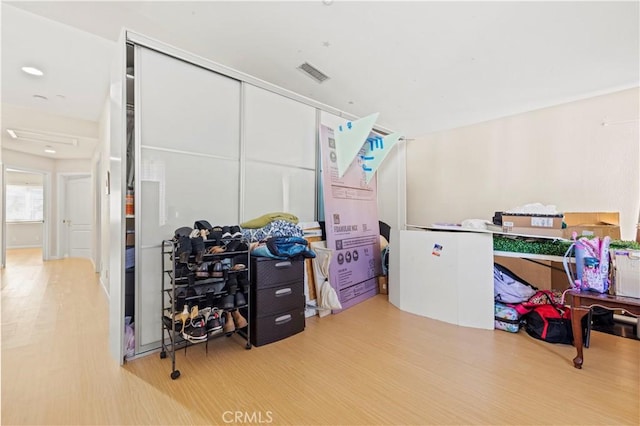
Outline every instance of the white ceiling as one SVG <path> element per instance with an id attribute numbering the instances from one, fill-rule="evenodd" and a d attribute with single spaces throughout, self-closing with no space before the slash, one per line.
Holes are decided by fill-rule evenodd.
<path id="1" fill-rule="evenodd" d="M 318 0 L 299 2 L 161 2 L 2 2 L 2 103 L 89 122 L 97 122 L 108 92 L 108 73 L 112 51 L 122 26 L 361 117 L 379 111 L 379 124 L 412 137 L 640 85 L 639 2 L 355 2 Z M 309 62 L 331 77 L 320 85 L 296 69 L 302 62 Z M 46 75 L 38 80 L 22 73 L 19 68 L 27 63 L 42 67 Z M 48 102 L 33 98 L 34 93 L 48 96 Z M 6 141 L 6 121 L 3 113 L 3 145 Z"/>

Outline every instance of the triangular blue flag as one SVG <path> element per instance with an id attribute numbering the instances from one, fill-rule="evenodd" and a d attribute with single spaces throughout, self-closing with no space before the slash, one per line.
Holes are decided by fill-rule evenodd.
<path id="1" fill-rule="evenodd" d="M 342 177 L 358 154 L 370 133 L 378 117 L 379 113 L 375 113 L 366 117 L 353 121 L 348 121 L 334 129 L 334 133 L 338 171 L 340 179 Z"/>

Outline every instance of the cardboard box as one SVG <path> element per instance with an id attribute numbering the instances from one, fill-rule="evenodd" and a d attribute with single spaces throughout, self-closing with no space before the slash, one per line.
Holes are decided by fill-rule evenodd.
<path id="1" fill-rule="evenodd" d="M 388 285 L 387 276 L 382 275 L 377 277 L 379 289 L 379 293 L 382 294 L 388 294 Z"/>
<path id="2" fill-rule="evenodd" d="M 616 295 L 636 298 L 640 298 L 640 250 L 614 250 L 610 250 L 613 261 L 614 268 L 613 275 L 613 291 Z"/>
<path id="3" fill-rule="evenodd" d="M 605 236 L 609 236 L 613 239 L 620 239 L 619 212 L 564 212 L 564 220 L 567 226 L 564 230 L 564 238 L 570 239 L 573 232 L 577 232 L 578 237 L 583 236 L 596 236 L 601 238 Z"/>
<path id="4" fill-rule="evenodd" d="M 502 226 L 508 228 L 510 227 L 527 228 L 562 229 L 563 215 L 538 215 L 532 214 L 528 215 L 522 214 L 512 214 L 502 213 Z"/>

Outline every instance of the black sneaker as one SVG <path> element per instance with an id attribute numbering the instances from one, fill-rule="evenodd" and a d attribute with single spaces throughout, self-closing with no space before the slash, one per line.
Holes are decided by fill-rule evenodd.
<path id="1" fill-rule="evenodd" d="M 227 226 L 223 226 L 222 229 L 222 239 L 230 239 L 232 238 L 231 227 Z"/>
<path id="2" fill-rule="evenodd" d="M 207 335 L 206 324 L 204 316 L 198 314 L 193 319 L 192 317 L 190 322 L 184 329 L 182 337 L 186 340 L 194 343 L 201 342 L 207 339 Z"/>
<path id="3" fill-rule="evenodd" d="M 242 234 L 241 229 L 240 227 L 236 225 L 237 226 L 232 226 L 230 229 L 231 238 L 234 239 L 238 239 L 242 238 Z"/>

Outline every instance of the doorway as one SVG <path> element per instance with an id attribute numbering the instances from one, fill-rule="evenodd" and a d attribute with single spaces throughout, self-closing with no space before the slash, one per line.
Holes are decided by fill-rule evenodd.
<path id="1" fill-rule="evenodd" d="M 28 251 L 31 258 L 38 258 L 43 261 L 48 259 L 49 205 L 48 199 L 49 193 L 49 173 L 20 167 L 4 166 L 2 172 L 3 177 L 2 194 L 3 199 L 2 224 L 2 241 L 1 266 L 5 268 L 7 259 L 7 250 L 10 250 L 19 256 L 20 251 Z"/>
<path id="2" fill-rule="evenodd" d="M 59 252 L 62 258 L 71 257 L 81 257 L 92 259 L 93 206 L 91 174 L 64 174 L 60 176 L 62 182 L 58 199 L 58 204 L 60 211 Z"/>

